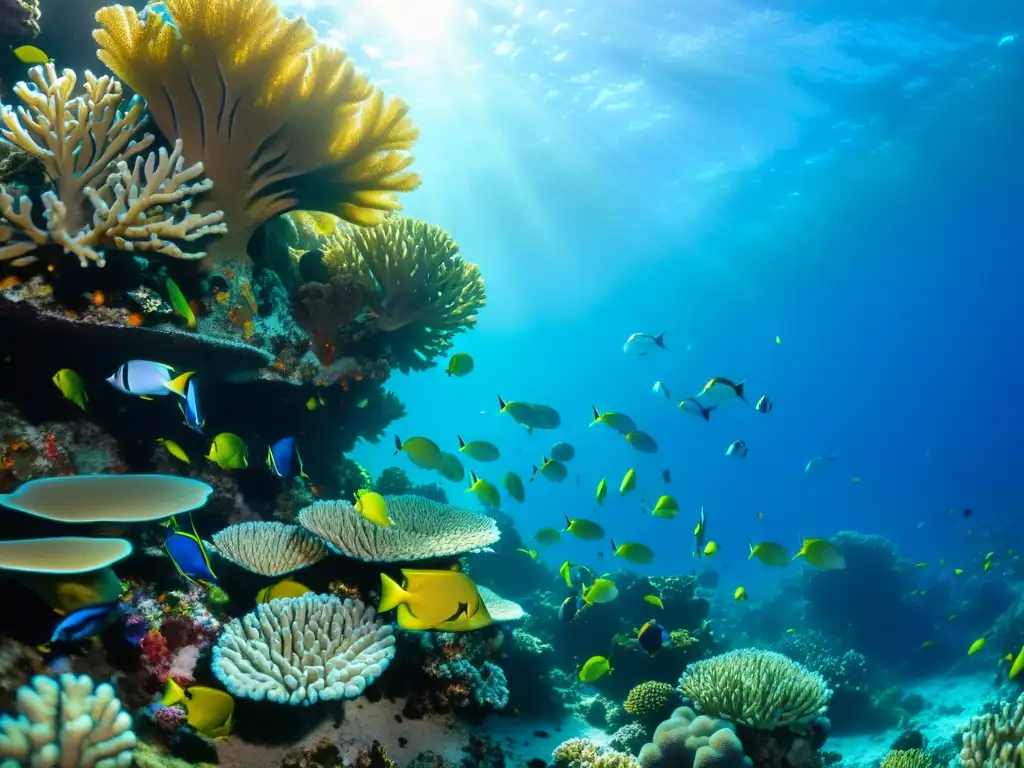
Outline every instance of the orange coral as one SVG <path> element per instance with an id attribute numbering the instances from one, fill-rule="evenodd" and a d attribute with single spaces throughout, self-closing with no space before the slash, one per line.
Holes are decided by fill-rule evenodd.
<path id="1" fill-rule="evenodd" d="M 187 162 L 201 161 L 215 188 L 194 206 L 196 212 L 223 209 L 229 232 L 209 247 L 212 258 L 242 258 L 254 229 L 274 216 L 294 209 L 331 211 L 352 224 L 375 226 L 400 207 L 396 194 L 417 188 L 420 176 L 408 170 L 413 158 L 408 153 L 419 132 L 402 100 L 388 100 L 359 72 L 345 52 L 316 43 L 315 31 L 303 20 L 285 18 L 272 0 L 165 0 L 178 31 L 158 14 L 148 14 L 144 23 L 133 8 L 117 5 L 100 9 L 95 16 L 102 27 L 93 34 L 100 47 L 99 58 L 146 100 L 152 118 L 164 135 L 183 139 Z"/>

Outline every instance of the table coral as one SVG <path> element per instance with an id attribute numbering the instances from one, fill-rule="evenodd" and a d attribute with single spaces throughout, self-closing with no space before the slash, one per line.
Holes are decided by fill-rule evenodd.
<path id="1" fill-rule="evenodd" d="M 463 258 L 455 241 L 440 227 L 408 217 L 395 215 L 374 228 L 349 228 L 332 238 L 324 248 L 324 263 L 332 273 L 364 287 L 363 293 L 374 297 L 371 307 L 377 315 L 376 328 L 385 334 L 392 351 L 392 363 L 404 372 L 432 367 L 436 357 L 443 355 L 452 347 L 454 336 L 472 328 L 486 301 L 484 283 L 478 267 Z"/>
<path id="2" fill-rule="evenodd" d="M 153 12 L 143 21 L 134 8 L 118 5 L 102 8 L 95 15 L 101 27 L 94 34 L 102 61 L 146 100 L 152 119 L 167 138 L 182 138 L 189 161 L 201 161 L 216 187 L 196 206 L 199 211 L 223 209 L 230 233 L 211 245 L 212 258 L 244 259 L 250 238 L 259 225 L 292 209 L 328 210 L 362 227 L 376 225 L 400 206 L 397 194 L 417 188 L 420 177 L 408 169 L 413 159 L 408 153 L 419 132 L 402 100 L 388 100 L 357 68 L 345 52 L 317 43 L 315 32 L 304 19 L 285 17 L 272 0 L 165 0 L 172 22 Z"/>
<path id="3" fill-rule="evenodd" d="M 233 696 L 293 705 L 307 705 L 322 701 L 356 698 L 383 673 L 395 655 L 393 629 L 379 620 L 374 610 L 361 602 L 324 595 L 306 595 L 297 598 L 281 599 L 257 606 L 254 611 L 226 625 L 214 651 L 212 670 Z"/>
<path id="4" fill-rule="evenodd" d="M 165 149 L 143 155 L 153 142 L 152 135 L 136 136 L 145 119 L 143 102 L 133 99 L 125 105 L 122 84 L 114 78 L 85 72 L 84 95 L 72 96 L 78 76 L 67 68 L 59 76 L 52 62 L 29 70 L 30 83 L 18 82 L 13 90 L 25 106 L 2 108 L 3 137 L 43 162 L 55 188 L 42 194 L 46 228 L 39 228 L 32 218 L 33 202 L 26 196 L 16 197 L 0 189 L 0 259 L 19 267 L 36 261 L 33 250 L 50 242 L 77 256 L 82 266 L 105 263 L 104 248 L 150 252 L 183 259 L 201 259 L 205 252 L 184 252 L 175 241 L 191 242 L 205 235 L 225 232 L 221 212 L 191 213 L 192 197 L 212 190 L 212 181 L 203 178 L 203 163 L 185 165 L 180 140 L 169 154 Z"/>
<path id="5" fill-rule="evenodd" d="M 110 684 L 95 685 L 90 677 L 64 674 L 56 681 L 43 676 L 35 676 L 30 684 L 19 689 L 17 695 L 17 717 L 3 716 L 0 720 L 0 763 L 2 767 L 59 765 L 63 768 L 128 768 L 132 763 L 132 753 L 136 746 L 131 717 L 121 709 L 121 703 Z"/>
<path id="6" fill-rule="evenodd" d="M 687 667 L 680 679 L 679 692 L 704 714 L 761 729 L 806 727 L 825 713 L 831 692 L 821 675 L 805 668 L 781 654 L 755 649 L 741 649 L 699 661 Z"/>
<path id="7" fill-rule="evenodd" d="M 278 522 L 252 521 L 226 527 L 213 535 L 213 542 L 218 554 L 250 572 L 266 576 L 281 576 L 315 564 L 326 556 L 327 550 L 322 541 L 301 527 Z"/>

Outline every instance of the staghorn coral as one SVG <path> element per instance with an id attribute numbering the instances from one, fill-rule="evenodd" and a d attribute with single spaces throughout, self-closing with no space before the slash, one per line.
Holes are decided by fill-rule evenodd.
<path id="1" fill-rule="evenodd" d="M 369 522 L 346 501 L 318 501 L 299 512 L 299 524 L 325 541 L 338 553 L 366 562 L 400 562 L 452 556 L 489 546 L 501 537 L 494 520 L 486 515 L 448 505 L 436 503 L 418 496 L 388 496 L 387 509 L 392 526 L 382 526 Z"/>
<path id="2" fill-rule="evenodd" d="M 280 599 L 261 605 L 241 619 L 234 619 L 225 627 L 213 652 L 212 670 L 226 688 L 236 697 L 299 705 L 357 697 L 382 674 L 394 656 L 393 627 L 380 623 L 374 610 L 360 602 L 323 595 L 305 595 L 297 598 Z"/>
<path id="3" fill-rule="evenodd" d="M 484 283 L 478 267 L 462 259 L 456 242 L 443 229 L 419 220 L 396 215 L 374 228 L 349 228 L 342 234 L 334 236 L 324 248 L 323 264 L 334 274 L 363 287 L 362 293 L 374 297 L 371 307 L 377 313 L 376 328 L 386 334 L 390 348 L 392 364 L 405 372 L 433 367 L 435 358 L 444 354 L 451 348 L 454 336 L 475 326 L 477 314 L 486 302 Z"/>
<path id="4" fill-rule="evenodd" d="M 909 749 L 907 750 L 892 750 L 883 758 L 880 768 L 930 768 L 931 764 L 931 760 L 927 753 L 920 749 Z"/>
<path id="5" fill-rule="evenodd" d="M 107 684 L 95 685 L 91 677 L 63 674 L 57 681 L 38 675 L 17 691 L 17 717 L 5 715 L 0 719 L 0 767 L 11 768 L 18 766 L 60 766 L 64 768 L 128 768 L 132 763 L 132 753 L 136 746 L 130 714 L 123 711 L 113 688 Z"/>
<path id="6" fill-rule="evenodd" d="M 704 714 L 724 718 L 734 723 L 767 730 L 807 726 L 825 713 L 832 692 L 819 673 L 812 672 L 779 653 L 754 649 L 740 649 L 693 663 L 684 672 L 679 685 L 680 693 Z"/>
<path id="7" fill-rule="evenodd" d="M 737 736 L 733 725 L 726 721 L 698 715 L 689 707 L 680 707 L 673 712 L 670 718 L 659 725 L 654 733 L 652 742 L 644 745 L 639 751 L 638 762 L 641 768 L 752 768 L 753 763 L 744 753 L 743 745 Z"/>
<path id="8" fill-rule="evenodd" d="M 174 23 L 153 12 L 143 21 L 133 8 L 117 5 L 101 8 L 95 16 L 102 27 L 94 33 L 101 61 L 146 100 L 153 121 L 168 138 L 183 138 L 188 159 L 202 161 L 215 186 L 213 193 L 200 203 L 198 210 L 223 209 L 230 232 L 211 246 L 211 258 L 243 259 L 253 231 L 276 215 L 295 209 L 330 211 L 360 226 L 375 226 L 400 207 L 396 194 L 417 188 L 420 177 L 408 169 L 413 159 L 408 153 L 419 132 L 402 100 L 388 100 L 357 69 L 345 52 L 316 42 L 314 30 L 302 19 L 285 18 L 272 0 L 165 0 Z"/>
<path id="9" fill-rule="evenodd" d="M 213 534 L 213 543 L 218 554 L 251 572 L 266 576 L 279 576 L 293 572 L 317 563 L 327 555 L 326 546 L 315 536 L 301 527 L 277 522 L 253 521 L 229 526 Z"/>
<path id="10" fill-rule="evenodd" d="M 623 707 L 626 712 L 643 720 L 661 720 L 672 710 L 678 700 L 678 694 L 671 684 L 657 681 L 648 681 L 635 686 L 626 697 Z"/>
<path id="11" fill-rule="evenodd" d="M 1004 702 L 999 711 L 978 716 L 957 728 L 962 735 L 962 747 L 959 757 L 964 768 L 1017 768 L 1024 763 L 1024 693 L 1014 703 Z"/>
<path id="12" fill-rule="evenodd" d="M 84 95 L 71 96 L 77 83 L 76 73 L 66 68 L 59 76 L 52 62 L 29 70 L 31 84 L 20 82 L 13 89 L 25 106 L 2 108 L 3 137 L 44 164 L 55 188 L 41 195 L 46 225 L 41 229 L 32 218 L 33 203 L 26 195 L 17 198 L 0 188 L 0 260 L 21 267 L 36 260 L 32 252 L 49 242 L 78 257 L 83 267 L 91 263 L 105 265 L 104 248 L 150 252 L 182 259 L 204 258 L 205 252 L 185 253 L 174 241 L 190 242 L 204 236 L 226 231 L 221 212 L 191 213 L 192 197 L 212 190 L 212 180 L 202 179 L 203 163 L 185 166 L 180 139 L 169 155 L 165 149 L 142 155 L 154 141 L 150 134 L 134 139 L 145 118 L 142 102 L 132 99 L 125 108 L 121 83 L 106 74 L 98 78 L 85 71 Z"/>

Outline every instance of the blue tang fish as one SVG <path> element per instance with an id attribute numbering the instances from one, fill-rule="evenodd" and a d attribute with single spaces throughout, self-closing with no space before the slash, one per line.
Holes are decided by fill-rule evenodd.
<path id="1" fill-rule="evenodd" d="M 169 529 L 164 544 L 164 548 L 179 574 L 187 580 L 204 588 L 216 583 L 217 578 L 212 569 L 207 551 L 196 531 L 191 515 L 188 514 L 189 530 L 183 530 L 175 517 L 171 517 L 165 524 Z"/>
<path id="2" fill-rule="evenodd" d="M 55 628 L 49 642 L 74 642 L 84 640 L 99 635 L 112 620 L 118 606 L 118 601 L 86 606 L 74 611 L 63 618 Z"/>
<path id="3" fill-rule="evenodd" d="M 191 379 L 188 379 L 184 390 L 183 401 L 179 403 L 179 407 L 184 417 L 186 426 L 202 435 L 206 421 L 199 403 L 197 384 Z"/>
<path id="4" fill-rule="evenodd" d="M 655 621 L 651 620 L 644 624 L 637 632 L 637 637 L 640 647 L 651 657 L 655 656 L 661 649 L 672 644 L 671 635 L 666 631 L 664 627 Z"/>
<path id="5" fill-rule="evenodd" d="M 266 462 L 272 473 L 278 477 L 287 479 L 292 476 L 296 464 L 299 476 L 308 479 L 304 471 L 302 460 L 293 437 L 286 437 L 281 439 L 268 448 Z"/>

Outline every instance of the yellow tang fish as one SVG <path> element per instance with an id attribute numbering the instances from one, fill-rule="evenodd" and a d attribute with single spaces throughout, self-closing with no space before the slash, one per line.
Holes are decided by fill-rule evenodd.
<path id="1" fill-rule="evenodd" d="M 385 612 L 404 606 L 397 614 L 398 623 L 402 628 L 417 631 L 432 630 L 447 622 L 453 622 L 463 618 L 472 619 L 483 604 L 475 583 L 463 573 L 450 570 L 402 569 L 403 585 L 398 584 L 385 573 L 381 573 L 381 595 L 377 612 Z"/>
<path id="2" fill-rule="evenodd" d="M 184 689 L 170 678 L 166 685 L 163 697 L 159 703 L 163 706 L 172 706 L 180 703 L 187 711 L 187 723 L 203 736 L 215 739 L 226 738 L 230 733 L 234 708 L 234 699 L 224 691 L 204 686 L 190 686 Z"/>
<path id="3" fill-rule="evenodd" d="M 475 366 L 473 358 L 468 353 L 456 353 L 449 359 L 449 363 L 446 370 L 446 376 L 464 377 L 473 371 Z"/>
<path id="4" fill-rule="evenodd" d="M 49 57 L 44 51 L 37 47 L 32 45 L 23 45 L 13 49 L 13 53 L 20 63 L 30 65 L 39 65 L 54 61 L 53 58 Z"/>
<path id="5" fill-rule="evenodd" d="M 613 671 L 610 661 L 606 657 L 600 656 L 594 656 L 587 660 L 579 671 L 578 678 L 583 682 L 593 682 L 605 675 Z"/>
<path id="6" fill-rule="evenodd" d="M 385 498 L 381 494 L 363 488 L 357 494 L 354 507 L 363 517 L 373 524 L 381 526 L 388 526 L 392 525 L 387 513 L 387 506 Z"/>
<path id="7" fill-rule="evenodd" d="M 981 637 L 972 643 L 968 650 L 967 655 L 970 656 L 978 652 L 984 648 L 987 641 L 985 637 Z"/>
<path id="8" fill-rule="evenodd" d="M 660 596 L 651 594 L 652 595 L 645 595 L 643 600 L 648 603 L 654 605 L 659 608 L 664 609 L 663 601 Z"/>
<path id="9" fill-rule="evenodd" d="M 172 456 L 184 463 L 190 463 L 190 459 L 182 447 L 174 440 L 162 438 L 158 438 L 156 442 L 164 447 L 168 452 Z"/>

